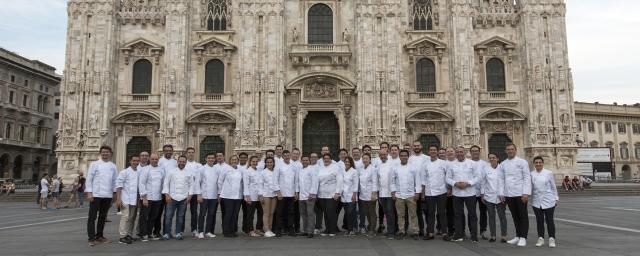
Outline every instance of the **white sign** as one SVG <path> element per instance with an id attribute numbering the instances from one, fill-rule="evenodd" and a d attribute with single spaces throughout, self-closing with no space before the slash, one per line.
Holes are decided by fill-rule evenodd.
<path id="1" fill-rule="evenodd" d="M 577 163 L 577 170 L 580 171 L 581 175 L 586 176 L 593 176 L 593 164 L 591 163 Z"/>
<path id="2" fill-rule="evenodd" d="M 579 148 L 577 151 L 577 162 L 589 163 L 598 162 L 611 162 L 611 153 L 610 148 Z"/>

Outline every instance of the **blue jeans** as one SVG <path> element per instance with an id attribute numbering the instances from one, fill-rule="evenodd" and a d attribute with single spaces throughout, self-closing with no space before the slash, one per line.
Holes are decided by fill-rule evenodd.
<path id="1" fill-rule="evenodd" d="M 186 199 L 179 201 L 172 199 L 172 202 L 166 205 L 164 221 L 164 234 L 171 235 L 171 229 L 173 218 L 177 210 L 176 223 L 176 234 L 184 232 L 184 218 L 186 211 Z"/>
<path id="2" fill-rule="evenodd" d="M 83 207 L 85 196 L 84 192 L 76 192 L 77 194 L 77 196 L 80 208 L 81 207 Z"/>

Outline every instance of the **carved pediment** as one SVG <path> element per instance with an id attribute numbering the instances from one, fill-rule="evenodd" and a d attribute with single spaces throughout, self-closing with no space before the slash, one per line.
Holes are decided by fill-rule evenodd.
<path id="1" fill-rule="evenodd" d="M 423 111 L 410 115 L 407 119 L 407 121 L 412 122 L 425 122 L 429 121 L 434 122 L 432 121 L 446 122 L 453 121 L 453 119 L 450 115 L 443 113 L 432 111 Z"/>
<path id="2" fill-rule="evenodd" d="M 235 123 L 235 120 L 231 117 L 227 115 L 222 113 L 210 112 L 206 112 L 204 113 L 194 114 L 193 116 L 188 119 L 187 123 Z"/>
<path id="3" fill-rule="evenodd" d="M 159 64 L 159 58 L 163 53 L 164 47 L 156 43 L 149 41 L 145 39 L 139 38 L 123 45 L 121 48 L 125 59 L 125 64 L 128 65 L 130 57 L 151 57 L 155 59 L 156 64 Z"/>
<path id="4" fill-rule="evenodd" d="M 513 42 L 499 36 L 495 36 L 491 38 L 475 45 L 474 48 L 478 51 L 488 50 L 492 48 L 498 47 L 503 49 L 504 50 L 513 50 L 516 48 L 516 44 Z"/>
<path id="5" fill-rule="evenodd" d="M 158 123 L 159 123 L 158 118 L 150 114 L 146 113 L 123 113 L 113 118 L 113 123 L 122 124 L 133 124 L 131 123 L 137 124 Z"/>
<path id="6" fill-rule="evenodd" d="M 481 121 L 520 121 L 525 120 L 525 116 L 521 114 L 513 111 L 507 110 L 495 110 L 483 115 L 482 114 Z"/>
<path id="7" fill-rule="evenodd" d="M 420 38 L 410 42 L 404 46 L 405 50 L 409 53 L 409 55 L 414 57 L 419 56 L 437 56 L 439 62 L 441 62 L 442 57 L 444 52 L 446 48 L 446 44 L 438 39 L 432 38 L 428 36 L 424 36 Z"/>
<path id="8" fill-rule="evenodd" d="M 237 47 L 231 43 L 227 41 L 220 39 L 216 37 L 212 37 L 198 43 L 193 46 L 194 51 L 197 56 L 198 64 L 202 64 L 203 58 L 204 56 L 221 57 L 228 57 L 232 52 L 236 51 Z"/>

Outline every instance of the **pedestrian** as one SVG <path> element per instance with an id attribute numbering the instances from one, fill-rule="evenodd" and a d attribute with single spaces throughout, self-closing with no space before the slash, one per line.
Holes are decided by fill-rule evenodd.
<path id="1" fill-rule="evenodd" d="M 487 205 L 488 218 L 490 234 L 489 242 L 496 242 L 496 222 L 495 218 L 497 214 L 500 223 L 501 235 L 501 243 L 507 243 L 507 222 L 505 213 L 506 207 L 504 200 L 504 198 L 499 196 L 499 191 L 503 186 L 503 173 L 501 173 L 498 167 L 499 163 L 498 155 L 494 153 L 488 154 L 489 164 L 485 166 L 485 168 L 481 191 L 482 201 Z"/>
<path id="2" fill-rule="evenodd" d="M 520 247 L 525 247 L 527 243 L 527 238 L 529 226 L 527 206 L 531 192 L 531 176 L 528 162 L 517 156 L 517 147 L 513 144 L 507 144 L 505 150 L 507 157 L 499 166 L 499 172 L 503 174 L 503 186 L 502 193 L 511 213 L 516 231 L 516 236 L 512 239 L 508 241 L 508 244 L 516 245 Z"/>
<path id="3" fill-rule="evenodd" d="M 54 208 L 56 210 L 60 208 L 60 198 L 59 200 L 61 189 L 62 189 L 61 182 L 58 178 L 57 174 L 52 177 L 52 182 L 51 197 L 53 198 Z"/>
<path id="4" fill-rule="evenodd" d="M 47 197 L 48 197 L 50 182 L 49 184 L 48 179 L 49 177 L 47 173 L 43 173 L 40 183 L 40 192 L 39 190 L 40 196 L 40 208 L 43 210 L 47 210 L 48 206 L 47 205 Z"/>
<path id="5" fill-rule="evenodd" d="M 278 182 L 278 170 L 275 165 L 275 159 L 271 156 L 267 156 L 264 161 L 265 162 L 261 177 L 262 188 L 260 191 L 259 197 L 263 210 L 263 226 L 265 234 L 263 235 L 266 237 L 276 237 L 272 230 L 273 216 L 275 209 L 277 198 L 282 198 Z"/>
<path id="6" fill-rule="evenodd" d="M 532 189 L 531 204 L 536 218 L 538 238 L 538 240 L 535 246 L 540 247 L 544 245 L 545 232 L 544 228 L 545 222 L 547 226 L 549 247 L 553 248 L 556 247 L 556 239 L 554 217 L 554 212 L 559 200 L 558 194 L 553 173 L 549 170 L 544 168 L 544 159 L 540 156 L 538 156 L 533 159 L 535 170 L 531 172 Z"/>
<path id="7" fill-rule="evenodd" d="M 116 180 L 118 176 L 118 172 L 114 163 L 110 161 L 112 154 L 112 149 L 108 146 L 101 146 L 99 150 L 101 158 L 91 163 L 87 172 L 86 187 L 85 191 L 87 200 L 90 203 L 87 229 L 89 245 L 93 247 L 97 243 L 110 243 L 109 239 L 105 238 L 103 232 L 106 219 L 109 209 L 112 203 L 112 199 L 116 190 Z"/>
<path id="8" fill-rule="evenodd" d="M 453 201 L 455 220 L 455 235 L 452 241 L 459 242 L 464 240 L 465 235 L 464 222 L 465 224 L 464 212 L 465 206 L 467 210 L 468 224 L 470 231 L 470 237 L 472 242 L 477 243 L 478 241 L 476 206 L 476 190 L 474 186 L 479 183 L 481 178 L 476 172 L 474 168 L 474 163 L 470 160 L 465 158 L 465 148 L 461 146 L 455 149 L 456 160 L 450 163 L 448 167 L 446 178 L 448 184 L 453 187 Z"/>
<path id="9" fill-rule="evenodd" d="M 345 235 L 350 236 L 356 236 L 358 227 L 357 222 L 357 213 L 356 215 L 358 184 L 358 171 L 354 168 L 355 164 L 353 158 L 348 155 L 344 160 L 344 170 L 342 170 L 343 180 L 341 195 L 341 200 L 345 213 L 343 217 L 346 221 L 346 226 Z"/>
<path id="10" fill-rule="evenodd" d="M 415 240 L 419 239 L 419 230 L 418 219 L 416 209 L 416 205 L 422 189 L 421 175 L 417 165 L 409 165 L 408 161 L 409 157 L 409 151 L 405 149 L 402 149 L 399 154 L 400 162 L 392 167 L 393 185 L 391 191 L 393 192 L 392 197 L 395 201 L 395 205 L 398 218 L 398 225 L 399 231 L 396 237 L 402 239 L 407 236 L 407 233 L 411 232 L 411 238 Z M 404 225 L 405 221 L 405 214 L 408 210 L 409 222 L 411 231 L 407 230 Z"/>
<path id="11" fill-rule="evenodd" d="M 84 208 L 85 195 L 84 193 L 86 186 L 86 179 L 83 172 L 79 172 L 79 176 L 77 177 L 78 183 L 76 191 L 77 196 L 79 205 L 80 208 Z"/>
<path id="12" fill-rule="evenodd" d="M 118 243 L 123 244 L 132 244 L 134 240 L 133 237 L 133 231 L 136 222 L 138 205 L 137 206 L 138 196 L 138 187 L 139 185 L 138 180 L 139 176 L 138 167 L 140 159 L 138 155 L 132 155 L 129 160 L 129 167 L 120 172 L 116 181 L 116 194 L 115 205 L 121 206 L 122 214 L 120 218 L 119 231 L 120 238 Z"/>
<path id="13" fill-rule="evenodd" d="M 176 216 L 175 233 L 175 240 L 183 240 L 184 224 L 184 215 L 186 212 L 186 207 L 190 202 L 191 196 L 194 192 L 194 182 L 193 173 L 188 171 L 185 169 L 187 160 L 186 156 L 183 155 L 178 158 L 178 163 L 177 168 L 168 171 L 165 178 L 162 191 L 165 197 L 166 207 L 164 218 L 164 224 L 162 240 L 170 240 L 173 217 Z"/>
<path id="14" fill-rule="evenodd" d="M 77 195 L 78 184 L 79 180 L 79 176 L 75 178 L 70 191 L 69 198 L 67 201 L 66 206 L 63 208 L 69 208 L 71 205 L 71 203 L 74 203 L 75 207 L 78 207 L 78 199 L 76 195 Z"/>
<path id="15" fill-rule="evenodd" d="M 157 233 L 153 232 L 153 228 L 157 219 L 161 218 L 162 196 L 162 189 L 165 173 L 164 169 L 159 164 L 159 156 L 154 153 L 149 156 L 150 164 L 142 168 L 141 168 L 139 176 L 139 191 L 141 204 L 140 205 L 139 221 L 141 240 L 144 242 L 148 241 L 150 237 L 154 240 L 160 240 L 160 234 L 158 230 Z"/>
<path id="16" fill-rule="evenodd" d="M 321 236 L 327 236 L 334 237 L 338 231 L 337 222 L 337 205 L 340 199 L 343 186 L 343 176 L 340 171 L 332 162 L 331 155 L 327 153 L 323 155 L 322 165 L 318 170 L 318 197 L 322 214 L 324 217 L 325 229 L 321 234 Z"/>
<path id="17" fill-rule="evenodd" d="M 219 196 L 224 207 L 222 227 L 224 237 L 237 237 L 239 211 L 244 197 L 243 194 L 243 175 L 242 171 L 238 166 L 238 156 L 234 155 L 229 158 L 229 164 L 231 167 L 228 171 L 221 173 L 218 182 L 218 186 L 220 189 L 220 194 Z"/>

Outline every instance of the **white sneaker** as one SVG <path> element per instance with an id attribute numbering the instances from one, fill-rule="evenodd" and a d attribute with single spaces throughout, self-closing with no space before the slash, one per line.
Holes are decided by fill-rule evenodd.
<path id="1" fill-rule="evenodd" d="M 208 238 L 215 238 L 216 236 L 216 235 L 210 232 L 209 232 L 204 235 Z"/>
<path id="2" fill-rule="evenodd" d="M 264 236 L 269 238 L 271 237 L 275 237 L 276 235 L 271 231 L 267 231 Z"/>
<path id="3" fill-rule="evenodd" d="M 193 230 L 195 231 L 192 231 L 192 236 L 194 237 L 198 237 L 199 233 L 197 230 Z"/>
<path id="4" fill-rule="evenodd" d="M 555 248 L 556 246 L 556 242 L 554 238 L 552 237 L 550 238 L 549 239 L 549 247 L 551 248 Z"/>
<path id="5" fill-rule="evenodd" d="M 314 229 L 314 235 L 319 235 L 321 232 L 319 229 Z"/>
<path id="6" fill-rule="evenodd" d="M 538 247 L 540 247 L 544 245 L 544 239 L 543 237 L 539 237 L 537 241 L 535 246 Z"/>
<path id="7" fill-rule="evenodd" d="M 514 238 L 506 242 L 509 244 L 510 244 L 514 245 L 518 243 L 520 239 L 519 237 L 514 237 Z"/>
<path id="8" fill-rule="evenodd" d="M 198 232 L 197 238 L 200 239 L 204 239 L 204 233 L 200 232 L 199 234 Z"/>
<path id="9" fill-rule="evenodd" d="M 527 243 L 525 238 L 520 238 L 517 244 L 517 246 L 521 247 L 525 247 Z"/>

